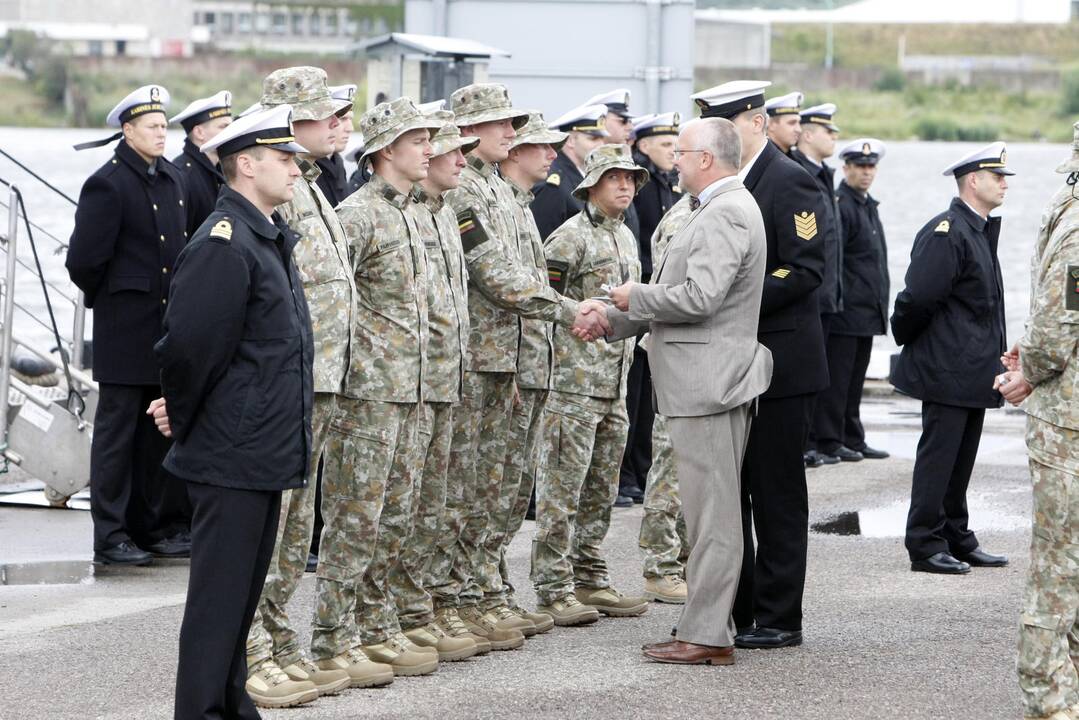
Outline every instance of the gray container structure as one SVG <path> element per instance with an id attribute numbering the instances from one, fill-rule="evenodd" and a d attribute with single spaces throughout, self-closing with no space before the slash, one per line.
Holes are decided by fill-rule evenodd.
<path id="1" fill-rule="evenodd" d="M 692 107 L 689 97 L 693 92 L 694 46 L 694 0 L 405 0 L 405 30 L 410 33 L 466 38 L 504 50 L 509 57 L 492 57 L 487 70 L 489 81 L 506 84 L 515 106 L 541 110 L 549 121 L 596 94 L 623 87 L 631 91 L 630 111 L 635 114 L 674 111 L 689 113 Z"/>

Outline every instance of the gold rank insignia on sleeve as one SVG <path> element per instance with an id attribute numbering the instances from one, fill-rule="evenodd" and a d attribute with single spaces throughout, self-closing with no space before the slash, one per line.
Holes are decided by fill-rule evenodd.
<path id="1" fill-rule="evenodd" d="M 214 225 L 210 232 L 209 237 L 214 238 L 222 239 L 230 242 L 232 233 L 232 225 L 230 220 L 226 218 L 219 221 Z"/>
<path id="2" fill-rule="evenodd" d="M 1066 309 L 1070 311 L 1079 311 L 1079 265 L 1068 265 L 1066 271 L 1066 284 L 1065 301 Z"/>
<path id="3" fill-rule="evenodd" d="M 949 233 L 950 227 L 950 222 L 946 219 L 940 222 L 934 229 L 934 233 L 945 234 Z"/>
<path id="4" fill-rule="evenodd" d="M 804 211 L 800 214 L 795 214 L 794 219 L 795 231 L 798 237 L 804 240 L 808 241 L 814 238 L 818 234 L 815 212 L 810 212 Z"/>
<path id="5" fill-rule="evenodd" d="M 546 182 L 553 186 L 559 186 L 561 182 L 560 174 L 556 173 L 552 173 L 547 177 Z"/>
<path id="6" fill-rule="evenodd" d="M 790 274 L 791 270 L 787 268 L 779 268 L 772 272 L 770 276 L 780 279 L 785 279 Z"/>

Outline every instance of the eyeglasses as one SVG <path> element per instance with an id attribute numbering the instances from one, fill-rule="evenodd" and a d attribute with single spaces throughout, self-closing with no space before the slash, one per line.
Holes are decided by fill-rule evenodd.
<path id="1" fill-rule="evenodd" d="M 673 152 L 677 158 L 687 153 L 707 153 L 711 154 L 711 151 L 700 149 L 692 149 L 688 150 L 674 149 Z"/>

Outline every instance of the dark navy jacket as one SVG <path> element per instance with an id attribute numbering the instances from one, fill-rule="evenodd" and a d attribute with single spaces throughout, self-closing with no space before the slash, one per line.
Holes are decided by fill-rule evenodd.
<path id="1" fill-rule="evenodd" d="M 311 450 L 312 370 L 313 349 L 311 324 L 302 284 L 291 255 L 299 236 L 275 216 L 274 225 L 241 195 L 225 186 L 215 209 L 180 256 L 165 319 L 165 335 L 154 349 L 161 365 L 161 384 L 174 441 L 163 465 L 169 472 L 188 481 L 233 488 L 272 491 L 305 486 Z"/>
<path id="2" fill-rule="evenodd" d="M 171 161 L 183 173 L 186 187 L 187 232 L 189 239 L 214 209 L 220 188 L 225 184 L 225 180 L 217 166 L 188 139 L 184 143 L 183 152 Z"/>
<path id="3" fill-rule="evenodd" d="M 817 165 L 796 148 L 792 148 L 788 155 L 805 169 L 813 179 L 821 195 L 822 212 L 817 217 L 817 227 L 823 239 L 825 261 L 822 285 L 818 292 L 821 314 L 833 314 L 842 310 L 844 305 L 842 230 L 837 197 L 834 187 L 834 171 L 826 164 Z"/>
<path id="4" fill-rule="evenodd" d="M 94 377 L 100 383 L 134 385 L 158 385 L 159 369 L 152 350 L 159 336 L 175 260 L 187 242 L 184 181 L 178 169 L 163 157 L 150 166 L 123 140 L 119 141 L 113 157 L 87 179 L 81 191 L 65 265 L 74 284 L 84 292 L 86 307 L 93 309 Z"/>
<path id="5" fill-rule="evenodd" d="M 642 282 L 648 282 L 653 270 L 651 251 L 651 238 L 662 217 L 681 198 L 681 193 L 674 189 L 673 174 L 659 170 L 645 154 L 635 151 L 633 155 L 634 162 L 649 171 L 650 180 L 634 198 L 633 206 L 639 222 L 638 247 L 641 265 Z"/>
<path id="6" fill-rule="evenodd" d="M 1003 406 L 1003 398 L 992 386 L 996 375 L 1004 371 L 999 359 L 1006 349 L 1003 285 L 997 252 L 1001 218 L 983 219 L 956 197 L 947 211 L 934 217 L 917 233 L 903 289 L 897 297 L 891 323 L 894 339 L 902 348 L 891 382 L 899 391 L 925 401 L 970 408 L 990 408 Z"/>
<path id="7" fill-rule="evenodd" d="M 321 173 L 315 181 L 327 199 L 334 208 L 342 202 L 351 192 L 349 179 L 343 157 L 337 152 L 328 157 L 316 159 L 316 164 Z"/>
<path id="8" fill-rule="evenodd" d="M 863 195 L 850 187 L 845 180 L 840 183 L 837 193 L 840 212 L 843 244 L 843 310 L 831 319 L 829 332 L 833 334 L 864 337 L 886 334 L 888 323 L 890 281 L 887 248 L 883 227 L 877 209 L 878 201 L 868 194 Z"/>

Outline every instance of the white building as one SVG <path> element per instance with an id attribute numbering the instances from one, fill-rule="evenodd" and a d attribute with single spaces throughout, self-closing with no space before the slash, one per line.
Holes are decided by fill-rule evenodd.
<path id="1" fill-rule="evenodd" d="M 1079 18 L 1079 0 L 902 0 L 862 0 L 831 10 L 784 9 L 780 10 L 746 9 L 704 9 L 696 12 L 699 20 L 763 23 L 797 23 L 816 24 L 839 23 L 882 24 L 1011 24 L 1019 23 L 1042 24 L 1062 24 Z"/>

